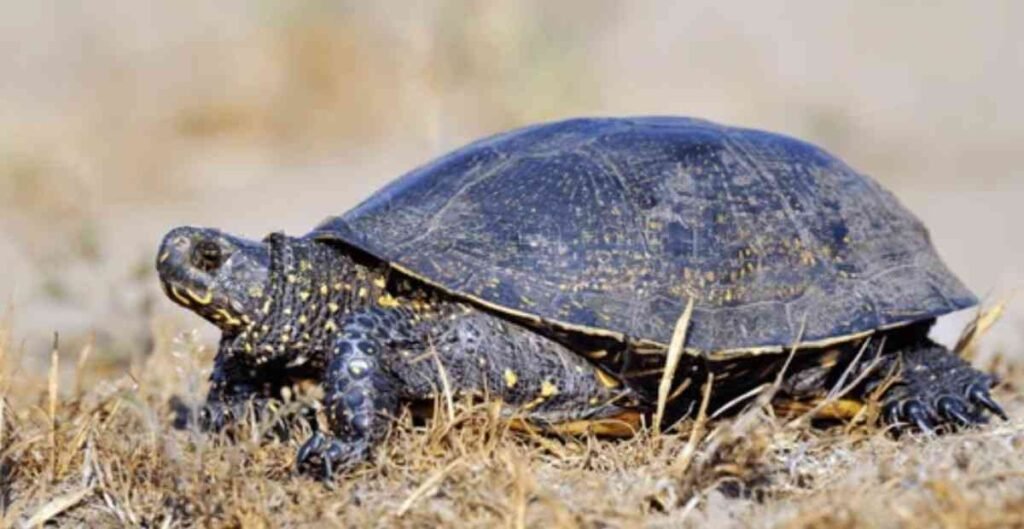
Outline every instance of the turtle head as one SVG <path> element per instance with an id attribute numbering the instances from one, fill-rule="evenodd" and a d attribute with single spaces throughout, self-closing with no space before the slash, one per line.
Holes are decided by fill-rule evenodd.
<path id="1" fill-rule="evenodd" d="M 163 289 L 173 301 L 195 312 L 227 333 L 236 331 L 255 319 L 267 288 L 270 266 L 270 253 L 266 244 L 235 237 L 214 229 L 191 227 L 180 227 L 172 230 L 164 237 L 157 255 L 156 266 Z"/>

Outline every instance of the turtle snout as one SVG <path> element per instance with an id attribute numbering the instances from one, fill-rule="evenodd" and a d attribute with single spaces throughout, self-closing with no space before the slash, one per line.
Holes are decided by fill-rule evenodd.
<path id="1" fill-rule="evenodd" d="M 157 253 L 156 266 L 163 289 L 171 300 L 189 309 L 226 330 L 235 328 L 247 317 L 253 316 L 268 281 L 269 253 L 261 243 L 235 237 L 215 229 L 190 227 L 172 229 L 164 238 Z"/>
<path id="2" fill-rule="evenodd" d="M 212 274 L 222 265 L 227 256 L 225 251 L 217 241 L 218 235 L 212 230 L 190 227 L 179 227 L 171 231 L 164 237 L 157 254 L 156 266 L 160 280 L 167 294 L 175 301 L 187 307 L 192 307 L 209 303 L 212 284 Z"/>

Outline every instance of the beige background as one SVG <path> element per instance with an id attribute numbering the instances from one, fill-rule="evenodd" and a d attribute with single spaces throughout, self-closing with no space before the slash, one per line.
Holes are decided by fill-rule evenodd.
<path id="1" fill-rule="evenodd" d="M 177 224 L 211 225 L 256 237 L 278 228 L 299 235 L 327 215 L 343 211 L 400 173 L 475 137 L 527 123 L 578 115 L 681 114 L 784 132 L 815 141 L 884 183 L 931 227 L 935 243 L 948 263 L 977 293 L 995 301 L 1024 282 L 1024 245 L 1017 229 L 1024 224 L 1024 2 L 867 2 L 432 1 L 409 2 L 182 1 L 168 2 L 99 0 L 81 4 L 54 2 L 0 2 L 0 299 L 30 360 L 46 348 L 54 330 L 71 340 L 95 332 L 101 351 L 116 357 L 144 347 L 154 315 L 188 327 L 204 325 L 162 299 L 151 271 L 152 254 L 163 232 Z M 985 350 L 1020 355 L 1024 336 L 1024 302 L 1017 302 L 983 343 Z M 943 322 L 942 336 L 954 336 L 961 320 Z"/>

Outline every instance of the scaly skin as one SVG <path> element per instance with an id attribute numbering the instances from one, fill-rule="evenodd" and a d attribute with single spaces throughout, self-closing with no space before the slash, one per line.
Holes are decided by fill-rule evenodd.
<path id="1" fill-rule="evenodd" d="M 156 259 L 161 281 L 170 298 L 217 325 L 224 332 L 214 366 L 208 398 L 199 415 L 199 426 L 210 431 L 225 428 L 249 409 L 264 415 L 285 386 L 298 379 L 314 379 L 323 385 L 330 432 L 314 434 L 298 451 L 298 467 L 328 476 L 365 460 L 385 436 L 402 402 L 439 397 L 447 388 L 454 394 L 486 395 L 504 401 L 512 412 L 541 427 L 651 412 L 649 378 L 658 379 L 658 356 L 647 356 L 636 366 L 643 375 L 634 376 L 629 347 L 600 356 L 583 341 L 575 344 L 566 333 L 547 335 L 391 273 L 388 267 L 340 246 L 275 234 L 260 243 L 239 239 L 215 230 L 185 227 L 167 234 Z M 887 346 L 855 396 L 866 397 L 894 370 L 899 380 L 882 394 L 886 422 L 928 430 L 983 422 L 985 410 L 1005 416 L 987 392 L 994 381 L 926 338 L 929 322 L 886 332 Z M 773 378 L 780 367 L 780 356 L 757 359 L 752 366 L 718 365 L 687 357 L 677 374 L 696 381 L 671 404 L 670 416 L 680 417 L 693 407 L 705 371 L 732 370 L 716 393 L 722 398 Z M 827 352 L 805 353 L 792 367 L 784 392 L 796 397 L 819 393 L 831 386 L 852 357 L 856 344 L 848 344 L 837 362 L 826 364 Z M 869 354 L 852 372 L 858 375 L 872 358 Z M 178 423 L 192 419 L 184 413 Z"/>
<path id="2" fill-rule="evenodd" d="M 446 386 L 454 394 L 488 395 L 506 402 L 510 411 L 541 427 L 577 420 L 614 417 L 640 405 L 631 390 L 568 348 L 537 333 L 439 293 L 409 285 L 387 286 L 387 268 L 358 262 L 333 246 L 272 235 L 263 246 L 238 240 L 214 230 L 179 228 L 166 236 L 157 265 L 169 296 L 219 326 L 224 333 L 212 373 L 210 394 L 199 416 L 199 426 L 213 431 L 226 427 L 251 405 L 258 415 L 292 379 L 310 377 L 322 383 L 331 433 L 315 433 L 299 451 L 297 464 L 304 469 L 318 468 L 325 476 L 363 461 L 386 434 L 401 402 L 438 397 Z M 234 297 L 217 295 L 223 291 L 234 292 Z"/>

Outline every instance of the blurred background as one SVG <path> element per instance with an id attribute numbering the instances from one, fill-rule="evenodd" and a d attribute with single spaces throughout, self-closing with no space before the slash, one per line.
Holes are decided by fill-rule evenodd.
<path id="1" fill-rule="evenodd" d="M 300 235 L 329 214 L 340 213 L 404 171 L 482 135 L 539 121 L 582 115 L 680 114 L 783 132 L 817 142 L 892 190 L 931 227 L 935 245 L 954 271 L 991 303 L 1024 283 L 1024 96 L 1024 2 L 915 2 L 527 1 L 178 1 L 96 0 L 90 2 L 0 1 L 0 306 L 7 321 L 1 326 L 28 362 L 44 361 L 54 330 L 66 341 L 95 340 L 96 354 L 115 364 L 147 350 L 156 325 L 212 330 L 162 297 L 152 271 L 153 254 L 163 233 L 179 224 L 209 225 L 257 238 L 275 229 Z M 1024 301 L 1018 301 L 982 342 L 983 350 L 1024 356 Z M 969 314 L 943 321 L 939 334 L 949 341 Z"/>

